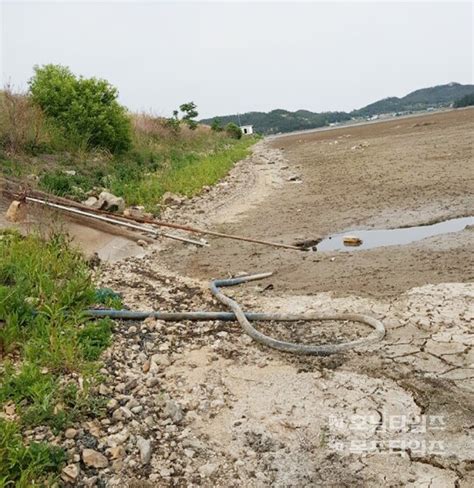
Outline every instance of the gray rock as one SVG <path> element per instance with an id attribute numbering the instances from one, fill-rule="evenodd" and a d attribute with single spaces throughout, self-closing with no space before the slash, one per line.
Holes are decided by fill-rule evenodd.
<path id="1" fill-rule="evenodd" d="M 212 476 L 217 470 L 219 466 L 217 463 L 207 463 L 198 469 L 200 476 L 204 478 L 208 478 Z"/>
<path id="2" fill-rule="evenodd" d="M 81 203 L 89 207 L 95 207 L 98 201 L 97 197 L 91 196 L 90 197 L 86 199 L 86 200 Z"/>
<path id="3" fill-rule="evenodd" d="M 151 458 L 152 450 L 150 441 L 142 437 L 138 436 L 137 442 L 137 446 L 140 452 L 140 457 L 142 464 L 147 464 L 150 462 Z"/>
<path id="4" fill-rule="evenodd" d="M 123 198 L 114 195 L 108 192 L 104 191 L 100 193 L 98 201 L 96 204 L 97 208 L 105 210 L 121 212 L 125 209 L 125 202 Z"/>
<path id="5" fill-rule="evenodd" d="M 183 409 L 179 404 L 172 400 L 166 401 L 162 414 L 164 418 L 169 418 L 175 423 L 179 423 L 183 418 Z"/>
<path id="6" fill-rule="evenodd" d="M 127 429 L 123 429 L 122 431 L 115 434 L 113 434 L 107 437 L 106 442 L 110 447 L 116 447 L 121 445 L 125 443 L 129 437 L 130 435 L 129 431 Z"/>

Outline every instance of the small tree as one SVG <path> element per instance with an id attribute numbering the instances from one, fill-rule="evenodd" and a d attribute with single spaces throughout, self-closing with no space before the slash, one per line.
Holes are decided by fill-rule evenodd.
<path id="1" fill-rule="evenodd" d="M 179 113 L 178 109 L 173 111 L 173 116 L 170 118 L 166 119 L 166 126 L 168 127 L 176 134 L 178 133 L 180 129 Z"/>
<path id="2" fill-rule="evenodd" d="M 196 129 L 198 124 L 194 119 L 198 116 L 197 107 L 194 102 L 189 102 L 184 104 L 180 105 L 180 109 L 184 114 L 182 118 L 189 127 L 192 130 Z"/>
<path id="3" fill-rule="evenodd" d="M 219 119 L 218 118 L 214 118 L 211 125 L 211 129 L 216 132 L 220 132 L 224 130 Z"/>
<path id="4" fill-rule="evenodd" d="M 120 152 L 129 149 L 131 145 L 131 123 L 125 108 L 117 102 L 118 90 L 103 79 L 77 77 L 66 67 L 51 64 L 40 67 L 35 67 L 35 75 L 30 79 L 29 84 L 32 100 L 40 106 L 46 115 L 52 119 L 73 139 L 83 141 L 90 147 L 102 147 L 114 152 Z"/>
<path id="5" fill-rule="evenodd" d="M 226 126 L 225 130 L 228 135 L 236 139 L 240 139 L 242 136 L 242 131 L 239 126 L 232 122 L 231 122 L 226 125 Z"/>

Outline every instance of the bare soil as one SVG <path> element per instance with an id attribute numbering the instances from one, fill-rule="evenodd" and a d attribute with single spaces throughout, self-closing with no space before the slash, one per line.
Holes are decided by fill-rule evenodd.
<path id="1" fill-rule="evenodd" d="M 264 187 L 269 195 L 256 206 L 252 206 L 235 216 L 231 202 L 227 208 L 227 215 L 221 211 L 217 220 L 207 208 L 200 221 L 221 231 L 291 244 L 300 239 L 312 239 L 352 229 L 391 228 L 424 224 L 474 214 L 473 138 L 474 130 L 474 110 L 468 109 L 339 129 L 278 137 L 267 143 L 269 155 L 261 148 L 257 164 L 251 169 L 262 177 L 266 175 Z M 192 250 L 183 246 L 171 249 L 166 258 L 172 268 L 199 278 L 217 277 L 244 271 L 276 271 L 276 275 L 269 280 L 274 287 L 268 294 L 333 292 L 340 295 L 351 294 L 380 297 L 395 296 L 415 286 L 431 283 L 471 281 L 474 275 L 473 245 L 474 232 L 466 231 L 427 239 L 408 245 L 345 253 L 302 253 L 219 239 L 211 239 L 212 248 Z M 260 186 L 253 187 L 250 179 L 235 190 L 242 203 L 260 193 Z M 182 210 L 188 218 L 188 208 L 183 208 L 171 215 L 178 219 Z M 202 205 L 190 202 L 191 210 Z M 297 181 L 286 181 L 293 177 L 298 177 Z"/>

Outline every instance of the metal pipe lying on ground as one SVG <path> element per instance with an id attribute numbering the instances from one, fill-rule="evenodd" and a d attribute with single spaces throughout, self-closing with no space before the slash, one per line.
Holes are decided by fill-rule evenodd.
<path id="1" fill-rule="evenodd" d="M 153 234 L 156 236 L 164 237 L 200 246 L 209 246 L 209 244 L 164 233 L 159 232 L 151 227 L 144 226 L 130 223 L 125 221 L 103 216 L 104 215 L 98 215 L 92 212 L 81 210 L 80 209 L 46 201 L 37 198 L 25 196 L 24 199 L 30 202 L 43 205 L 60 210 L 106 222 L 112 224 L 119 225 L 136 230 Z"/>
<path id="2" fill-rule="evenodd" d="M 300 251 L 307 251 L 307 249 L 296 246 L 273 242 L 241 236 L 208 230 L 185 225 L 172 223 L 144 217 L 136 217 L 120 215 L 119 218 L 124 221 L 131 221 L 143 223 L 180 230 L 193 233 L 247 242 L 270 246 L 273 247 Z M 110 215 L 110 213 L 99 209 L 95 209 L 78 203 L 77 202 L 67 201 L 65 205 L 101 215 Z M 49 200 L 66 202 L 66 199 L 54 197 L 52 199 L 50 195 L 36 191 L 35 194 L 43 195 L 43 199 L 47 198 Z"/>
<path id="3" fill-rule="evenodd" d="M 166 321 L 179 321 L 183 320 L 196 321 L 238 321 L 245 333 L 260 343 L 278 350 L 291 353 L 307 355 L 325 356 L 350 349 L 361 345 L 365 345 L 382 339 L 385 334 L 385 328 L 382 322 L 372 317 L 360 314 L 313 314 L 305 315 L 254 313 L 243 312 L 239 305 L 220 291 L 219 287 L 233 286 L 271 276 L 272 272 L 235 278 L 212 281 L 210 285 L 211 291 L 217 299 L 230 308 L 232 312 L 155 312 L 120 310 L 87 310 L 86 315 L 93 317 L 109 317 L 114 319 L 135 320 L 143 320 L 150 317 Z M 251 325 L 249 321 L 277 321 L 281 322 L 318 321 L 353 321 L 363 323 L 375 329 L 369 336 L 344 343 L 321 345 L 310 345 L 287 342 L 272 338 L 258 331 Z"/>

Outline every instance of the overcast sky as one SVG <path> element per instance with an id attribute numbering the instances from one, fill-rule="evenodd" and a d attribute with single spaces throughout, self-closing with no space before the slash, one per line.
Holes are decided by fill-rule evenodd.
<path id="1" fill-rule="evenodd" d="M 276 108 L 294 110 L 303 108 L 315 111 L 350 110 L 387 96 L 401 96 L 415 89 L 453 81 L 473 83 L 473 15 L 471 2 L 373 3 L 351 2 L 144 2 L 73 2 L 26 2 L 18 1 L 2 1 L 1 61 L 2 83 L 10 82 L 18 88 L 24 88 L 35 64 L 58 63 L 69 66 L 76 74 L 105 78 L 118 87 L 121 101 L 132 110 L 147 110 L 159 115 L 169 115 L 181 102 L 196 101 L 201 117 L 256 110 L 267 111 Z"/>

